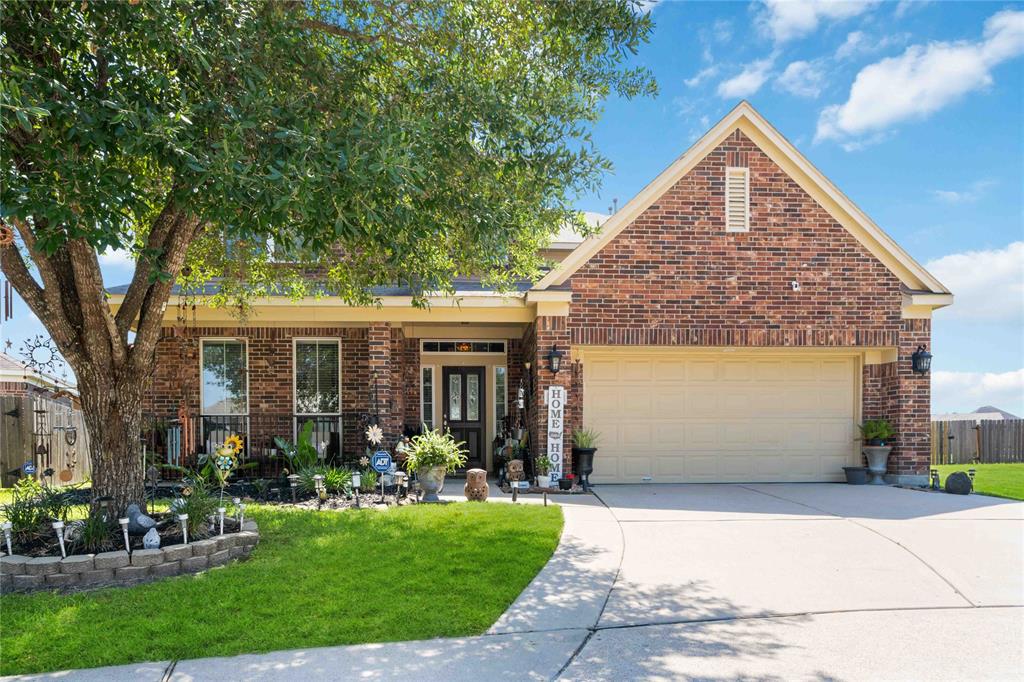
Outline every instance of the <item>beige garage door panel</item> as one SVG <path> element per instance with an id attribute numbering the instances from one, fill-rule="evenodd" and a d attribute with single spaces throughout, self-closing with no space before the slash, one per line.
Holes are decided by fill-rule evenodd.
<path id="1" fill-rule="evenodd" d="M 842 479 L 842 467 L 855 461 L 856 373 L 855 357 L 767 357 L 756 354 L 717 356 L 632 351 L 619 353 L 585 355 L 584 420 L 602 433 L 602 439 L 592 478 L 594 482 L 643 482 L 827 481 Z"/>

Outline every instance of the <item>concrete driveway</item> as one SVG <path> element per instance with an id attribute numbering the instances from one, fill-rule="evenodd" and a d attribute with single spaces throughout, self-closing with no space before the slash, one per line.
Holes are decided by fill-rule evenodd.
<path id="1" fill-rule="evenodd" d="M 565 679 L 961 679 L 1020 679 L 1024 660 L 1024 504 L 975 495 L 963 497 L 884 487 L 819 484 L 680 485 L 602 486 L 596 490 L 621 530 L 621 565 L 590 637 L 560 675 Z"/>
<path id="2" fill-rule="evenodd" d="M 551 497 L 564 508 L 565 528 L 554 556 L 485 636 L 285 651 L 230 657 L 159 662 L 32 676 L 17 679 L 194 681 L 203 680 L 467 680 L 865 680 L 1021 680 L 1024 669 L 1024 503 L 974 495 L 962 497 L 892 488 L 830 484 L 600 486 L 596 496 Z M 509 498 L 492 488 L 492 502 L 509 502 Z M 523 496 L 520 503 L 542 503 L 540 498 Z"/>

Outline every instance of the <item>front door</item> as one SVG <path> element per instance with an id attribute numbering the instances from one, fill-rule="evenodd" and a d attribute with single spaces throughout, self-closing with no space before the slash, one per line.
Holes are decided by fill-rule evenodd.
<path id="1" fill-rule="evenodd" d="M 465 442 L 464 448 L 467 452 L 466 468 L 484 468 L 485 409 L 484 398 L 486 393 L 484 384 L 485 372 L 484 367 L 444 367 L 442 380 L 443 384 L 443 404 L 444 418 L 455 440 Z"/>

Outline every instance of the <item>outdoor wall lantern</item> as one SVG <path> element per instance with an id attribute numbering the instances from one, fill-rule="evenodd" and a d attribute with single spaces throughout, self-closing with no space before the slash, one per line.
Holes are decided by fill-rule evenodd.
<path id="1" fill-rule="evenodd" d="M 550 352 L 548 353 L 547 358 L 549 362 L 549 369 L 553 374 L 557 374 L 561 368 L 561 360 L 564 355 L 565 354 L 557 349 L 557 344 L 553 344 Z"/>
<path id="2" fill-rule="evenodd" d="M 932 356 L 925 348 L 923 345 L 919 345 L 917 349 L 912 355 L 912 368 L 914 372 L 923 374 L 928 372 L 930 368 Z"/>

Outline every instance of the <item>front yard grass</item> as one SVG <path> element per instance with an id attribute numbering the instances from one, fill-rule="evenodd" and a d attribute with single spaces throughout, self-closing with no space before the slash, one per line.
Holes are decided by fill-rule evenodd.
<path id="1" fill-rule="evenodd" d="M 992 464 L 973 464 L 935 465 L 931 467 L 939 470 L 940 479 L 943 486 L 948 475 L 955 471 L 966 471 L 972 467 L 976 470 L 974 489 L 976 493 L 1019 500 L 1024 500 L 1024 463 L 994 463 Z"/>
<path id="2" fill-rule="evenodd" d="M 382 511 L 310 512 L 253 505 L 247 513 L 259 523 L 261 540 L 250 560 L 196 575 L 179 577 L 137 587 L 70 594 L 5 595 L 0 600 L 0 675 L 140 662 L 253 653 L 284 649 L 481 634 L 492 625 L 548 560 L 557 545 L 564 519 L 558 506 L 461 503 L 444 505 L 418 505 Z"/>

